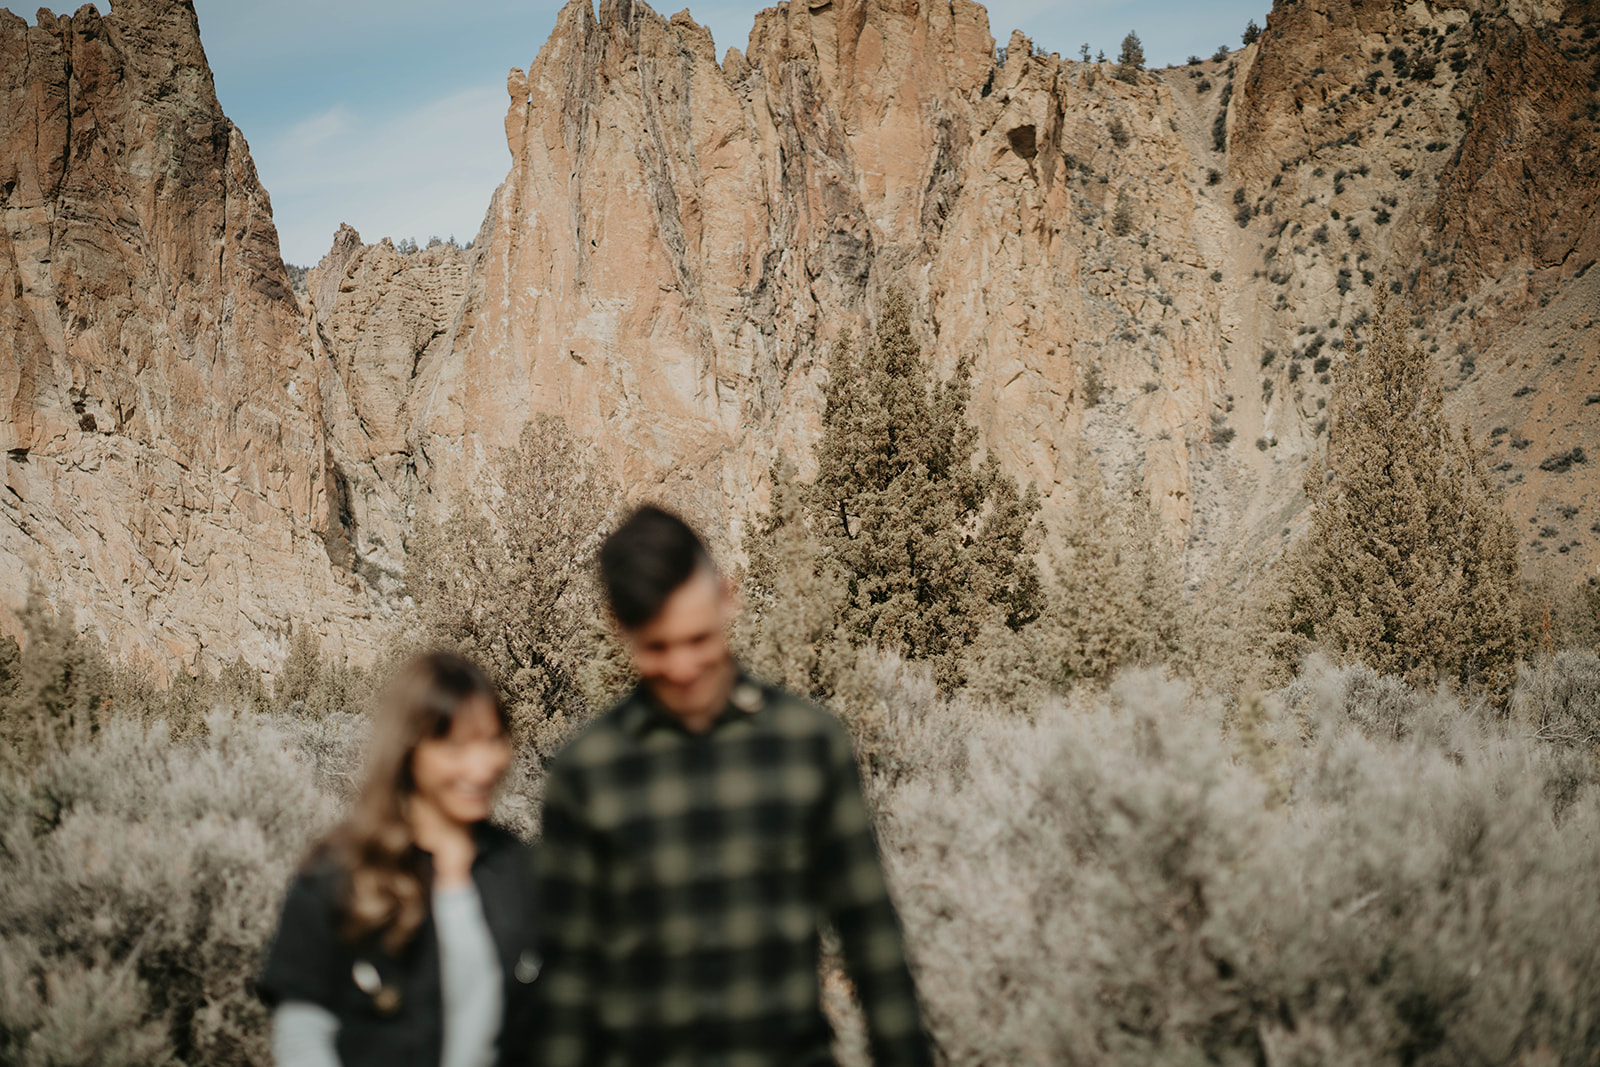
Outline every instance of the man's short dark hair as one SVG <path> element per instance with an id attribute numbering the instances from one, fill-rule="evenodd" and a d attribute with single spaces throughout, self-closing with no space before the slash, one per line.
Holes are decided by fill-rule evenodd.
<path id="1" fill-rule="evenodd" d="M 599 553 L 600 572 L 612 612 L 621 626 L 632 629 L 650 621 L 660 613 L 667 599 L 701 568 L 715 569 L 705 545 L 693 529 L 678 516 L 648 503 L 638 508 L 604 540 Z"/>

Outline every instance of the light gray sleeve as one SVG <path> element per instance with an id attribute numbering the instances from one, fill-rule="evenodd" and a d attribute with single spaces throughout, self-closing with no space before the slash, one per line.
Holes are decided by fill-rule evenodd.
<path id="1" fill-rule="evenodd" d="M 319 1005 L 304 1001 L 289 1000 L 275 1007 L 272 1018 L 271 1048 L 276 1067 L 342 1067 L 335 1044 L 340 1024 L 336 1016 Z"/>

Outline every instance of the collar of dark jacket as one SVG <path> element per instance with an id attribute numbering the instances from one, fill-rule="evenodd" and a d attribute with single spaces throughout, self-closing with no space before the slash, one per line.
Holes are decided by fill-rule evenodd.
<path id="1" fill-rule="evenodd" d="M 645 685 L 641 682 L 631 692 L 619 712 L 619 725 L 623 731 L 634 737 L 643 737 L 651 728 L 659 726 L 683 729 L 676 718 L 660 707 Z M 736 679 L 725 707 L 713 722 L 709 732 L 713 732 L 730 720 L 749 716 L 761 712 L 768 702 L 768 695 L 765 687 L 736 663 Z"/>

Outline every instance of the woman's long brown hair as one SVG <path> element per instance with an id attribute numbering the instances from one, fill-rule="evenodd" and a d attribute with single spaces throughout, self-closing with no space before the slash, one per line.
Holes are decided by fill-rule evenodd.
<path id="1" fill-rule="evenodd" d="M 370 748 L 367 779 L 350 815 L 328 835 L 313 853 L 313 858 L 330 857 L 344 874 L 340 908 L 343 914 L 342 935 L 352 944 L 377 934 L 388 951 L 396 953 L 406 946 L 428 913 L 429 888 L 423 884 L 413 832 L 404 809 L 413 790 L 412 757 L 420 741 L 447 736 L 457 713 L 474 698 L 488 698 L 504 732 L 510 734 L 508 717 L 495 686 L 475 664 L 454 652 L 434 651 L 413 658 L 397 673 L 380 702 Z"/>

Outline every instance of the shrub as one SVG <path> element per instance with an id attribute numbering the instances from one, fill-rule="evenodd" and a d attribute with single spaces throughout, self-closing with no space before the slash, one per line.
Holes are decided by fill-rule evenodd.
<path id="1" fill-rule="evenodd" d="M 1079 393 L 1085 407 L 1090 408 L 1097 406 L 1103 397 L 1105 389 L 1102 374 L 1097 364 L 1088 364 L 1083 371 L 1082 380 L 1079 384 Z"/>
<path id="2" fill-rule="evenodd" d="M 46 760 L 29 782 L 9 782 L 0 794 L 0 895 L 6 900 L 0 927 L 0 1061 L 41 1064 L 202 1062 L 219 1065 L 267 1063 L 265 1016 L 249 985 L 256 959 L 275 921 L 278 899 L 299 856 L 335 812 L 334 796 L 318 787 L 318 766 L 295 743 L 295 721 L 213 717 L 207 735 L 183 746 L 172 744 L 164 724 L 148 727 L 125 719 L 111 724 L 97 740 Z M 339 735 L 357 734 L 356 720 L 346 717 L 328 724 Z M 340 743 L 340 760 L 354 747 Z"/>
<path id="3" fill-rule="evenodd" d="M 1586 463 L 1587 459 L 1584 449 L 1580 446 L 1576 446 L 1566 451 L 1551 455 L 1539 463 L 1540 470 L 1555 473 L 1564 473 L 1576 465 Z"/>
<path id="4" fill-rule="evenodd" d="M 69 750 L 50 753 L 25 774 L 0 775 L 0 996 L 0 1062 L 43 1067 L 193 1063 L 268 1066 L 267 1021 L 251 984 L 290 876 L 318 834 L 332 824 L 359 784 L 367 730 L 365 717 L 337 711 L 322 716 L 223 711 L 208 716 L 205 730 L 177 743 L 164 722 L 148 724 L 123 715 Z M 541 781 L 538 763 L 527 750 L 512 768 L 495 820 L 526 839 L 534 834 Z"/>
<path id="5" fill-rule="evenodd" d="M 1520 664 L 1513 712 L 1531 731 L 1536 739 L 1590 753 L 1600 744 L 1600 657 L 1591 651 L 1568 649 L 1553 656 L 1543 657 L 1537 664 Z"/>
<path id="6" fill-rule="evenodd" d="M 1127 195 L 1119 195 L 1117 206 L 1111 220 L 1110 231 L 1114 236 L 1126 236 L 1132 232 L 1134 228 L 1132 201 Z"/>
<path id="7" fill-rule="evenodd" d="M 1113 116 L 1108 125 L 1108 131 L 1115 145 L 1119 148 L 1126 147 L 1130 142 L 1131 138 L 1126 126 L 1119 116 Z"/>
<path id="8" fill-rule="evenodd" d="M 1105 695 L 1043 705 L 1028 720 L 965 700 L 924 697 L 894 719 L 908 771 L 879 791 L 884 842 L 933 1034 L 951 1063 L 1219 1063 L 1512 1064 L 1535 1049 L 1550 1062 L 1584 1062 L 1600 1032 L 1600 964 L 1591 933 L 1600 922 L 1600 812 L 1592 767 L 1471 716 L 1451 700 L 1422 695 L 1367 672 L 1316 667 L 1294 688 L 1230 706 L 1147 674 L 1125 677 Z"/>
<path id="9" fill-rule="evenodd" d="M 931 1029 L 949 1063 L 1345 1062 L 1426 1067 L 1457 1063 L 1584 1062 L 1600 1034 L 1600 962 L 1592 942 L 1600 921 L 1600 767 L 1592 758 L 1600 717 L 1600 658 L 1589 652 L 1554 655 L 1522 671 L 1508 722 L 1363 668 L 1312 662 L 1285 688 L 1234 702 L 1146 673 L 1125 674 L 1109 688 L 1046 698 L 1014 641 L 991 646 L 976 675 L 1005 702 L 938 688 L 928 666 L 863 652 L 835 701 L 856 742 Z M 0 782 L 0 1061 L 42 1067 L 192 1063 L 267 1066 L 266 1019 L 250 983 L 290 871 L 351 795 L 366 734 L 361 717 L 217 713 L 193 740 L 174 744 L 165 727 L 118 717 L 89 739 Z M 539 789 L 537 761 L 520 761 L 496 818 L 529 837 Z M 828 1010 L 848 1015 L 848 998 L 830 977 Z M 845 1016 L 840 1035 L 860 1034 Z"/>

